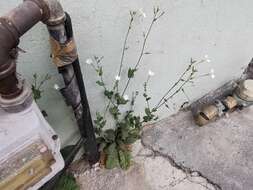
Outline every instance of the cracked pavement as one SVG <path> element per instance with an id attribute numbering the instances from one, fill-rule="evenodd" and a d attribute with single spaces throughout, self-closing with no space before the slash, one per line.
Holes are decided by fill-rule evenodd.
<path id="1" fill-rule="evenodd" d="M 161 121 L 153 125 L 148 126 L 144 131 L 142 137 L 142 142 L 144 146 L 149 148 L 160 155 L 169 159 L 172 163 L 172 164 L 186 172 L 191 171 L 196 171 L 217 189 L 228 190 L 250 190 L 253 186 L 253 151 L 252 147 L 253 139 L 253 131 L 252 127 L 253 117 L 253 106 L 242 111 L 237 111 L 231 114 L 228 118 L 224 117 L 201 128 L 195 125 L 193 121 L 191 111 L 181 112 L 177 114 Z"/>
<path id="2" fill-rule="evenodd" d="M 166 190 L 187 190 L 191 189 L 196 190 L 250 190 L 253 186 L 253 148 L 252 150 L 253 136 L 252 124 L 253 118 L 253 107 L 240 111 L 233 112 L 228 118 L 222 118 L 201 128 L 196 126 L 193 121 L 192 115 L 189 111 L 181 112 L 177 114 L 144 128 L 141 141 L 135 144 L 133 148 L 133 155 L 134 165 L 127 171 L 123 171 L 119 169 L 110 170 L 100 169 L 89 169 L 82 163 L 78 163 L 72 169 L 82 190 Z"/>
<path id="3" fill-rule="evenodd" d="M 187 190 L 191 189 L 196 190 L 215 190 L 216 188 L 211 184 L 197 172 L 186 170 L 176 166 L 167 156 L 160 155 L 158 152 L 154 152 L 153 150 L 143 146 L 140 140 L 134 146 L 133 151 L 134 163 L 132 167 L 127 171 L 123 171 L 120 169 L 107 170 L 98 168 L 94 169 L 89 169 L 86 162 L 82 161 L 78 162 L 72 166 L 71 170 L 74 174 L 82 190 Z"/>

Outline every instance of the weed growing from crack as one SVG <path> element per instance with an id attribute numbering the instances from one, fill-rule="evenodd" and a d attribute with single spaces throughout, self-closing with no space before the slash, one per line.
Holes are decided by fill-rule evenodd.
<path id="1" fill-rule="evenodd" d="M 150 105 L 151 96 L 149 95 L 148 88 L 150 80 L 154 75 L 155 73 L 150 70 L 146 81 L 144 81 L 143 88 L 143 94 L 146 104 L 143 117 L 133 111 L 136 100 L 140 93 L 138 90 L 132 92 L 132 96 L 130 97 L 126 94 L 130 84 L 133 80 L 139 70 L 144 56 L 152 53 L 146 51 L 146 47 L 153 28 L 160 18 L 165 14 L 159 7 L 154 7 L 153 16 L 147 31 L 143 35 L 143 40 L 140 51 L 137 58 L 137 61 L 133 67 L 129 67 L 127 73 L 122 72 L 124 64 L 126 52 L 128 49 L 127 43 L 133 26 L 134 20 L 138 13 L 137 11 L 131 11 L 128 29 L 125 36 L 118 71 L 113 82 L 112 88 L 108 87 L 104 79 L 104 69 L 102 63 L 104 57 L 96 57 L 87 59 L 86 63 L 92 67 L 97 74 L 99 79 L 95 83 L 102 88 L 107 103 L 105 109 L 104 113 L 97 112 L 95 122 L 95 131 L 97 136 L 97 140 L 102 157 L 102 162 L 108 170 L 116 167 L 120 167 L 123 169 L 128 169 L 131 164 L 131 145 L 137 141 L 140 137 L 140 132 L 145 124 L 151 122 L 158 120 L 157 111 L 163 106 L 169 107 L 168 102 L 181 92 L 188 97 L 184 89 L 187 84 L 193 83 L 195 79 L 199 77 L 210 76 L 210 74 L 199 76 L 197 76 L 197 66 L 202 63 L 210 61 L 207 56 L 202 60 L 198 61 L 191 59 L 190 63 L 179 78 L 165 93 L 155 106 Z M 107 119 L 107 113 L 109 112 L 115 122 L 115 126 L 108 129 L 106 129 Z M 127 80 L 122 90 L 119 89 L 119 84 L 124 81 L 121 80 L 123 74 L 127 75 Z"/>

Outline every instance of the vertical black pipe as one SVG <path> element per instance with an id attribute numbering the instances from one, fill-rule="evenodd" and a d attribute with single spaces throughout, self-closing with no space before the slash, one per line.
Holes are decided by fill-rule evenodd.
<path id="1" fill-rule="evenodd" d="M 100 156 L 99 153 L 96 141 L 96 139 L 93 124 L 88 101 L 87 97 L 81 69 L 78 57 L 72 64 L 76 77 L 78 85 L 80 91 L 82 106 L 83 107 L 82 124 L 86 134 L 86 149 L 88 157 L 90 164 L 94 164 L 98 162 Z M 68 13 L 66 13 L 66 17 L 65 26 L 67 38 L 69 39 L 73 38 L 73 32 L 71 19 Z"/>
<path id="2" fill-rule="evenodd" d="M 88 154 L 88 159 L 91 164 L 94 164 L 98 162 L 99 160 L 100 155 L 99 154 L 97 145 L 96 140 L 95 133 L 94 129 L 91 115 L 88 101 L 84 84 L 80 67 L 79 61 L 78 59 L 73 63 L 73 67 L 76 74 L 79 87 L 81 94 L 82 103 L 83 107 L 83 121 L 85 126 L 87 138 L 86 145 L 86 150 Z"/>

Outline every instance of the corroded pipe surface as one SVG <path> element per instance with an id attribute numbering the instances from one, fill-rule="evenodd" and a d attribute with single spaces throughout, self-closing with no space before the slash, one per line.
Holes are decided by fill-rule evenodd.
<path id="1" fill-rule="evenodd" d="M 42 20 L 46 24 L 51 26 L 57 25 L 64 24 L 65 14 L 60 3 L 56 0 L 24 0 L 24 2 L 4 16 L 0 18 L 0 95 L 2 98 L 11 99 L 17 97 L 22 91 L 22 85 L 20 85 L 18 79 L 16 75 L 16 60 L 18 55 L 18 51 L 17 47 L 19 43 L 19 38 L 35 25 Z"/>

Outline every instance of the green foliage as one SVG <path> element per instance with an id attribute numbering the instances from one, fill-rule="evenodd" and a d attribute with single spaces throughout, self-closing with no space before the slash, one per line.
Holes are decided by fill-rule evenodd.
<path id="1" fill-rule="evenodd" d="M 145 108 L 145 116 L 143 118 L 144 122 L 148 122 L 153 120 L 157 120 L 158 118 L 154 113 L 158 110 L 152 109 L 154 110 L 150 110 L 150 108 Z"/>
<path id="2" fill-rule="evenodd" d="M 109 100 L 111 100 L 114 94 L 114 92 L 112 91 L 106 90 L 105 89 L 104 94 Z"/>
<path id="3" fill-rule="evenodd" d="M 102 130 L 106 124 L 106 119 L 105 121 L 104 116 L 103 118 L 99 112 L 97 112 L 96 115 L 96 119 L 94 121 L 96 128 L 95 127 L 96 133 L 100 135 L 102 132 Z"/>
<path id="4" fill-rule="evenodd" d="M 103 69 L 100 65 L 97 70 L 96 70 L 99 76 L 102 76 L 103 74 Z"/>
<path id="5" fill-rule="evenodd" d="M 100 86 L 104 86 L 105 85 L 104 82 L 100 81 L 95 82 Z"/>
<path id="6" fill-rule="evenodd" d="M 116 104 L 119 105 L 124 105 L 128 103 L 128 100 L 125 100 L 124 97 L 123 97 L 118 93 L 116 93 L 114 99 L 115 97 Z"/>
<path id="7" fill-rule="evenodd" d="M 99 145 L 99 150 L 104 152 L 106 155 L 106 160 L 105 164 L 106 168 L 111 169 L 116 167 L 120 167 L 125 170 L 129 168 L 131 164 L 131 150 L 129 150 L 129 146 L 136 142 L 140 137 L 140 132 L 142 128 L 144 123 L 154 121 L 157 117 L 154 113 L 158 110 L 149 108 L 149 102 L 152 98 L 148 95 L 147 88 L 148 82 L 145 83 L 144 94 L 145 99 L 148 104 L 148 108 L 145 109 L 143 117 L 134 114 L 134 107 L 136 99 L 139 94 L 139 91 L 133 92 L 130 101 L 125 93 L 128 88 L 130 81 L 134 78 L 137 71 L 140 63 L 144 55 L 150 55 L 150 52 L 145 51 L 146 45 L 147 40 L 149 36 L 154 23 L 162 13 L 157 9 L 156 9 L 154 13 L 154 17 L 147 32 L 144 37 L 145 37 L 140 55 L 136 64 L 133 68 L 129 68 L 126 74 L 128 80 L 126 85 L 124 89 L 120 93 L 119 86 L 121 75 L 123 75 L 122 70 L 124 59 L 125 51 L 128 50 L 127 44 L 128 36 L 132 27 L 133 21 L 137 13 L 138 12 L 130 11 L 130 21 L 127 33 L 124 42 L 123 50 L 120 65 L 119 71 L 117 76 L 117 80 L 115 80 L 112 89 L 108 88 L 103 79 L 104 72 L 103 71 L 103 67 L 101 63 L 102 58 L 94 57 L 95 63 L 97 64 L 91 64 L 94 69 L 98 75 L 99 79 L 96 84 L 104 89 L 104 95 L 108 102 L 104 115 L 97 113 L 94 121 L 96 134 L 97 134 L 97 141 Z M 107 118 L 107 110 L 115 121 L 115 126 L 108 129 L 105 129 L 106 122 Z"/>
<path id="8" fill-rule="evenodd" d="M 111 114 L 115 120 L 118 120 L 118 117 L 120 114 L 119 108 L 116 106 L 114 106 L 109 109 L 109 110 Z"/>
<path id="9" fill-rule="evenodd" d="M 69 173 L 64 173 L 61 177 L 59 181 L 54 190 L 80 190 L 79 186 L 77 184 L 75 179 L 73 175 Z"/>
<path id="10" fill-rule="evenodd" d="M 43 89 L 42 89 L 45 83 L 51 79 L 51 76 L 48 74 L 47 73 L 44 77 L 40 77 L 35 73 L 33 76 L 32 91 L 33 97 L 35 101 L 39 101 L 37 100 L 41 99 L 43 93 Z"/>
<path id="11" fill-rule="evenodd" d="M 122 169 L 126 170 L 130 167 L 131 161 L 131 155 L 129 151 L 123 150 L 119 150 L 118 152 L 119 158 L 119 162 Z"/>
<path id="12" fill-rule="evenodd" d="M 36 89 L 34 85 L 32 85 L 32 89 L 33 97 L 35 101 L 39 100 L 42 96 L 42 92 L 44 92 L 39 89 Z"/>
<path id="13" fill-rule="evenodd" d="M 96 64 L 92 65 L 97 73 L 100 80 L 96 82 L 98 86 L 103 87 L 104 91 L 104 95 L 107 102 L 104 114 L 96 113 L 95 125 L 96 133 L 100 151 L 105 153 L 106 157 L 105 165 L 107 169 L 112 169 L 116 167 L 120 167 L 125 170 L 129 168 L 131 164 L 131 150 L 128 148 L 140 138 L 140 133 L 145 123 L 157 121 L 158 117 L 156 114 L 159 108 L 164 105 L 168 108 L 167 102 L 180 92 L 185 92 L 183 89 L 186 84 L 193 81 L 197 72 L 196 65 L 202 61 L 198 62 L 193 60 L 180 77 L 180 79 L 171 87 L 168 90 L 155 107 L 150 106 L 151 97 L 148 91 L 149 79 L 155 74 L 150 70 L 147 80 L 143 84 L 144 89 L 143 92 L 143 96 L 146 103 L 143 114 L 135 114 L 134 109 L 136 99 L 139 94 L 139 91 L 134 91 L 130 100 L 126 93 L 130 83 L 134 78 L 142 60 L 143 56 L 153 54 L 146 51 L 146 44 L 151 32 L 152 28 L 159 18 L 163 16 L 165 13 L 160 11 L 159 7 L 154 8 L 154 9 L 154 15 L 151 23 L 147 31 L 143 35 L 144 39 L 142 45 L 139 57 L 137 58 L 137 62 L 134 67 L 128 68 L 127 73 L 122 73 L 125 51 L 128 50 L 127 43 L 129 33 L 132 28 L 133 21 L 137 12 L 130 12 L 130 21 L 127 33 L 124 42 L 119 70 L 116 79 L 113 83 L 112 88 L 107 86 L 103 79 L 103 68 L 101 64 L 102 58 L 95 57 Z M 109 110 L 110 115 L 114 120 L 114 126 L 109 126 L 109 129 L 105 127 L 108 115 L 107 114 Z M 121 91 L 121 80 L 123 74 L 127 77 L 126 84 Z"/>
<path id="14" fill-rule="evenodd" d="M 128 78 L 134 78 L 134 75 L 137 70 L 138 69 L 135 69 L 129 68 L 128 73 Z"/>

